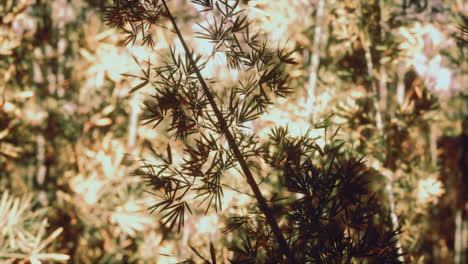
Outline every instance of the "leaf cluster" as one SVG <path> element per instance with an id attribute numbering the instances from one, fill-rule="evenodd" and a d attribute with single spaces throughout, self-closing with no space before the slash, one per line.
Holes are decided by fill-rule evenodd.
<path id="1" fill-rule="evenodd" d="M 229 150 L 223 146 L 223 130 L 205 93 L 196 72 L 203 69 L 212 56 L 206 59 L 192 51 L 191 54 L 177 52 L 172 46 L 161 66 L 155 66 L 148 60 L 145 67 L 141 66 L 142 76 L 127 74 L 124 76 L 140 78 L 142 82 L 131 90 L 132 93 L 150 83 L 155 91 L 144 104 L 144 124 L 153 124 L 155 128 L 164 120 L 168 121 L 168 132 L 176 139 L 181 139 L 186 142 L 184 163 L 178 167 L 172 163 L 171 149 L 168 145 L 166 159 L 154 152 L 161 160 L 163 164 L 155 166 L 147 164 L 143 166 L 147 171 L 144 175 L 156 190 L 163 190 L 163 201 L 152 208 L 167 211 L 167 224 L 171 227 L 176 225 L 180 228 L 185 210 L 190 211 L 189 205 L 182 201 L 182 197 L 190 190 L 197 192 L 196 197 L 203 197 L 201 203 L 207 201 L 208 208 L 213 203 L 216 209 L 220 210 L 222 193 L 221 178 L 224 172 L 234 167 L 237 162 Z M 247 18 L 236 11 L 238 0 L 233 4 L 223 1 L 195 3 L 217 11 L 220 18 L 215 18 L 205 26 L 199 25 L 205 32 L 197 32 L 198 37 L 208 39 L 216 44 L 213 49 L 213 53 L 222 52 L 226 55 L 228 67 L 245 70 L 246 74 L 236 85 L 227 89 L 227 103 L 219 96 L 215 97 L 226 124 L 235 132 L 235 139 L 243 155 L 247 158 L 261 152 L 256 146 L 256 137 L 243 134 L 240 129 L 248 122 L 258 118 L 272 102 L 272 95 L 284 96 L 290 92 L 288 85 L 290 77 L 285 71 L 285 65 L 295 63 L 290 52 L 278 49 L 274 50 L 268 47 L 268 42 L 260 32 L 253 34 L 249 31 L 249 24 Z M 124 3 L 118 2 L 107 9 L 106 21 L 115 26 L 124 27 L 120 22 L 136 23 L 149 15 L 142 15 L 144 6 L 130 1 Z M 117 18 L 108 14 L 113 12 L 121 16 Z M 193 56 L 195 64 L 190 63 L 190 56 Z M 190 135 L 190 144 L 186 141 Z M 212 80 L 210 84 L 217 85 Z"/>
<path id="2" fill-rule="evenodd" d="M 399 255 L 394 245 L 399 230 L 391 230 L 388 217 L 380 208 L 367 186 L 371 174 L 361 159 L 356 159 L 349 153 L 343 152 L 343 143 L 334 136 L 322 148 L 308 135 L 297 137 L 289 137 L 287 128 L 279 127 L 271 131 L 269 145 L 276 146 L 263 156 L 265 160 L 277 173 L 281 190 L 287 190 L 282 197 L 277 197 L 269 201 L 280 219 L 286 219 L 287 223 L 283 229 L 299 263 L 353 263 L 357 261 L 364 263 L 371 260 L 377 263 L 399 263 L 397 259 Z M 281 256 L 275 253 L 275 246 L 271 242 L 269 233 L 262 224 L 256 224 L 248 217 L 235 216 L 228 220 L 226 231 L 239 230 L 242 235 L 242 244 L 233 248 L 240 259 L 250 259 L 252 264 L 263 258 L 266 263 L 281 263 Z"/>
<path id="3" fill-rule="evenodd" d="M 234 244 L 231 249 L 235 252 L 231 263 L 284 263 L 283 256 L 287 256 L 289 262 L 294 263 L 293 259 L 301 263 L 351 263 L 356 259 L 375 259 L 380 263 L 399 263 L 394 239 L 398 232 L 385 227 L 379 230 L 373 224 L 375 214 L 384 218 L 372 202 L 365 186 L 365 167 L 362 161 L 345 155 L 341 149 L 342 145 L 332 137 L 332 141 L 321 148 L 309 134 L 297 138 L 289 136 L 287 128 L 276 128 L 271 131 L 269 144 L 260 144 L 257 136 L 247 134 L 243 129 L 247 123 L 260 117 L 273 102 L 273 96 L 283 97 L 292 92 L 289 86 L 290 77 L 286 71 L 287 64 L 296 64 L 291 53 L 279 48 L 271 49 L 267 36 L 260 32 L 252 33 L 247 19 L 238 8 L 239 1 L 191 1 L 202 7 L 202 12 L 214 12 L 213 20 L 198 24 L 200 31 L 196 33 L 198 38 L 205 39 L 214 44 L 211 55 L 207 58 L 188 50 L 174 19 L 167 8 L 165 1 L 154 3 L 153 9 L 146 11 L 144 4 L 151 1 L 127 1 L 123 4 L 119 1 L 107 10 L 106 20 L 110 24 L 124 29 L 126 23 L 144 26 L 150 15 L 145 13 L 157 8 L 161 9 L 157 14 L 167 14 L 186 52 L 179 52 L 171 46 L 162 66 L 156 66 L 147 60 L 141 76 L 129 75 L 143 80 L 140 84 L 133 88 L 133 92 L 151 83 L 154 91 L 144 105 L 144 122 L 155 127 L 166 121 L 170 135 L 183 145 L 180 161 L 176 161 L 171 145 L 167 145 L 165 154 L 151 149 L 158 161 L 154 163 L 142 159 L 143 165 L 135 174 L 143 177 L 160 200 L 149 209 L 161 212 L 164 225 L 170 229 L 182 230 L 186 213 L 193 213 L 192 207 L 205 204 L 205 214 L 213 205 L 216 211 L 221 211 L 225 178 L 241 167 L 249 185 L 259 185 L 247 177 L 252 168 L 245 168 L 245 161 L 255 159 L 269 166 L 271 170 L 261 180 L 265 180 L 276 175 L 279 179 L 281 194 L 270 199 L 265 207 L 262 203 L 264 198 L 256 194 L 259 210 L 251 207 L 247 216 L 237 215 L 227 220 L 226 232 L 240 231 L 241 245 Z M 223 85 L 213 80 L 208 80 L 209 88 L 200 72 L 217 52 L 226 56 L 226 67 L 244 72 L 235 86 L 223 87 L 224 94 L 219 95 L 214 87 Z M 292 251 L 289 257 L 271 222 L 284 223 L 280 230 Z M 209 263 L 202 255 L 195 251 L 197 255 Z M 216 255 L 212 246 L 210 256 Z"/>

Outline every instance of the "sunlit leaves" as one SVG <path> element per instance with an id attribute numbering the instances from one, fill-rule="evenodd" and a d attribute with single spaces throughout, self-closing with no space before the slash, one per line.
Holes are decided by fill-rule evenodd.
<path id="1" fill-rule="evenodd" d="M 63 231 L 63 227 L 57 227 L 50 235 L 46 235 L 52 230 L 47 229 L 49 225 L 44 213 L 45 209 L 37 209 L 33 210 L 32 195 L 27 195 L 20 197 L 12 197 L 7 190 L 0 195 L 0 226 L 2 226 L 2 232 L 0 232 L 0 259 L 4 260 L 14 255 L 16 259 L 26 260 L 27 259 L 34 263 L 41 263 L 41 261 L 65 261 L 70 259 L 69 255 L 57 253 L 50 253 L 50 247 Z"/>

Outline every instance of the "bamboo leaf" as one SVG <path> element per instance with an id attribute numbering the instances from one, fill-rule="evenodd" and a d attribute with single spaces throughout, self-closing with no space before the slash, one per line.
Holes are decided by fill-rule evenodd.
<path id="1" fill-rule="evenodd" d="M 132 93 L 142 88 L 148 84 L 149 82 L 150 81 L 146 80 L 144 81 L 131 89 L 129 93 Z"/>
<path id="2" fill-rule="evenodd" d="M 210 242 L 210 253 L 212 262 L 210 263 L 215 264 L 216 264 L 216 254 L 214 246 L 212 242 Z"/>

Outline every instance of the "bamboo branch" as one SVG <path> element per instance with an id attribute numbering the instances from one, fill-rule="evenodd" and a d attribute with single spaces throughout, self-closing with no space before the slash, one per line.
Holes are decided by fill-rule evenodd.
<path id="1" fill-rule="evenodd" d="M 230 131 L 228 126 L 222 115 L 221 111 L 218 108 L 213 96 L 210 91 L 194 60 L 192 55 L 167 5 L 165 0 L 161 0 L 167 12 L 167 14 L 186 53 L 207 98 L 214 112 L 222 130 L 235 157 L 239 163 L 244 174 L 247 182 L 251 188 L 258 202 L 260 209 L 265 216 L 268 223 L 279 245 L 279 250 L 287 259 L 289 263 L 296 263 L 293 255 L 280 229 L 272 211 L 268 205 L 255 180 L 244 158 L 235 141 L 235 139 Z"/>

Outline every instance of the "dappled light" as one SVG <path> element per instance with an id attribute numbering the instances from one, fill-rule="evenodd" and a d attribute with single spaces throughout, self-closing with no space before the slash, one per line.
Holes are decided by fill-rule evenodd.
<path id="1" fill-rule="evenodd" d="M 0 7 L 0 263 L 327 263 L 444 263 L 463 264 L 468 262 L 468 164 L 467 21 L 464 1 L 290 0 L 102 0 L 2 0 Z"/>

